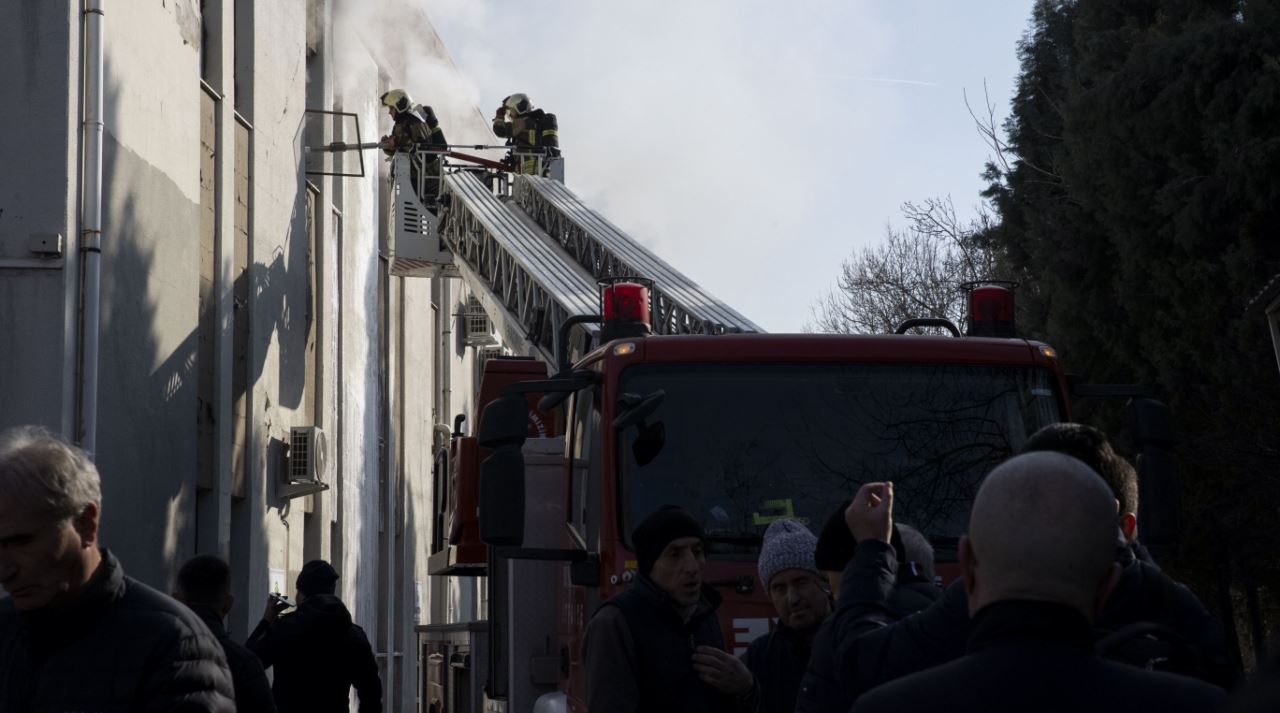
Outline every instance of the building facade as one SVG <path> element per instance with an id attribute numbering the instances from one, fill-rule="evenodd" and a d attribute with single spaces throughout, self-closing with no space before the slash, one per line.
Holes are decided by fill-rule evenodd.
<path id="1" fill-rule="evenodd" d="M 481 112 L 409 72 L 418 65 L 452 70 L 444 47 L 421 12 L 377 0 L 359 6 L 366 24 L 340 22 L 351 9 L 331 0 L 180 0 L 129 2 L 19 0 L 0 9 L 0 95 L 10 110 L 0 113 L 0 335 L 0 428 L 35 422 L 91 447 L 103 479 L 103 539 L 133 576 L 167 592 L 182 562 L 196 553 L 220 553 L 232 563 L 236 603 L 229 629 L 242 640 L 256 623 L 269 590 L 290 591 L 304 561 L 330 559 L 341 574 L 339 593 L 370 636 L 382 668 L 389 710 L 414 709 L 417 622 L 474 619 L 482 603 L 475 583 L 430 582 L 425 569 L 431 528 L 433 468 L 456 414 L 471 414 L 477 349 L 467 346 L 458 326 L 468 298 L 458 280 L 392 276 L 385 227 L 385 167 L 380 151 L 364 152 L 364 177 L 327 175 L 306 143 L 352 137 L 333 122 L 359 122 L 363 141 L 375 141 L 389 123 L 377 96 L 394 85 L 429 96 L 454 142 L 493 143 Z M 303 451 L 296 428 L 306 428 L 323 491 L 292 472 Z M 97 236 L 100 241 L 100 290 L 88 279 Z M 84 208 L 101 202 L 100 224 Z M 335 120 L 314 109 L 354 114 Z M 351 174 L 354 154 L 337 163 Z M 93 180 L 100 155 L 101 184 Z"/>

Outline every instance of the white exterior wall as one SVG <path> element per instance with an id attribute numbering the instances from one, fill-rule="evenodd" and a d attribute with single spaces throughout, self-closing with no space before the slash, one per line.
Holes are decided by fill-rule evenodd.
<path id="1" fill-rule="evenodd" d="M 199 363 L 202 198 L 201 0 L 171 0 L 165 3 L 104 3 L 105 97 L 102 329 L 97 461 L 104 481 L 103 538 L 131 575 L 168 592 L 180 565 L 200 549 L 229 557 L 238 602 L 229 623 L 240 640 L 256 624 L 273 569 L 283 572 L 288 591 L 306 558 L 329 558 L 341 573 L 339 592 L 395 677 L 387 683 L 395 710 L 413 710 L 418 622 L 475 619 L 480 613 L 475 580 L 431 581 L 426 569 L 431 529 L 433 465 L 438 429 L 465 413 L 468 433 L 478 425 L 472 405 L 475 349 L 464 347 L 456 317 L 467 300 L 462 284 L 450 279 L 448 301 L 432 305 L 439 288 L 426 278 L 390 278 L 390 355 L 380 342 L 384 164 L 380 152 L 365 152 L 366 178 L 305 176 L 302 137 L 307 105 L 307 0 L 205 0 L 214 71 L 207 81 L 216 101 L 216 345 L 210 363 Z M 0 428 L 36 422 L 75 439 L 79 327 L 80 3 L 19 1 L 0 8 L 0 101 L 27 110 L 0 112 L 0 394 Z M 389 121 L 376 102 L 382 91 L 397 85 L 435 106 L 453 142 L 491 142 L 482 112 L 434 84 L 453 69 L 425 17 L 389 14 L 411 41 L 391 54 L 332 19 L 332 0 L 310 0 L 324 25 L 321 54 L 311 68 L 324 74 L 318 107 L 358 112 L 366 142 L 387 131 Z M 330 436 L 329 490 L 309 498 L 279 499 L 281 448 L 293 426 L 318 425 Z M 248 317 L 244 499 L 232 498 L 234 326 Z M 251 129 L 248 271 L 237 276 L 234 263 L 236 109 Z M 207 407 L 216 422 L 213 488 L 197 502 L 197 410 Z M 318 190 L 316 318 L 307 325 L 308 240 L 305 183 L 309 179 Z M 65 248 L 62 258 L 35 258 L 27 248 L 31 236 L 60 232 Z M 308 329 L 315 330 L 316 385 L 309 396 L 304 375 Z M 200 403 L 200 369 L 212 370 L 214 403 Z M 236 280 L 248 280 L 248 304 L 232 304 Z M 389 365 L 389 401 L 384 403 L 383 364 Z M 441 376 L 448 372 L 450 389 L 443 409 Z M 236 38 L 236 21 L 253 36 Z"/>

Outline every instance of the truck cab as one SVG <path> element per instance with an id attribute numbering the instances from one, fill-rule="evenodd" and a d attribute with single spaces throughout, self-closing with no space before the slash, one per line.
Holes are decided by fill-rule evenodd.
<path id="1" fill-rule="evenodd" d="M 477 468 L 474 454 L 450 480 L 472 491 L 479 506 L 475 532 L 486 546 L 482 568 L 490 579 L 486 699 L 511 711 L 586 710 L 582 642 L 588 620 L 602 602 L 627 588 L 638 575 L 630 534 L 639 521 L 665 504 L 679 505 L 700 519 L 707 535 L 705 580 L 724 596 L 719 615 L 729 650 L 736 655 L 773 626 L 775 613 L 755 570 L 762 536 L 771 521 L 795 518 L 815 530 L 866 481 L 895 482 L 895 520 L 914 525 L 932 541 L 943 578 L 955 577 L 955 549 L 981 478 L 1043 426 L 1069 419 L 1069 382 L 1055 351 L 1045 344 L 1012 336 L 1012 302 L 978 301 L 969 331 L 1001 336 L 956 336 L 763 334 L 649 336 L 643 327 L 649 307 L 638 293 L 610 309 L 606 291 L 599 345 L 560 365 L 545 379 L 524 361 L 523 380 L 513 380 L 509 369 L 494 362 L 494 377 L 506 383 L 483 413 L 476 443 L 488 452 Z M 554 421 L 556 438 L 539 437 L 529 424 Z M 477 546 L 463 538 L 449 547 Z"/>

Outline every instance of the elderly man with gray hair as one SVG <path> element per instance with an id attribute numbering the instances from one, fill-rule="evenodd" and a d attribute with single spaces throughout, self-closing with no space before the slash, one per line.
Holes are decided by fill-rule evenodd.
<path id="1" fill-rule="evenodd" d="M 194 613 L 171 598 L 127 576 L 116 558 L 98 543 L 101 500 L 99 472 L 85 453 L 43 429 L 27 426 L 0 434 L 0 584 L 9 595 L 0 601 L 0 709 L 6 713 L 30 711 L 163 711 L 234 713 L 233 686 L 220 643 Z"/>
<path id="2" fill-rule="evenodd" d="M 1099 475 L 1078 459 L 1055 452 L 1034 452 L 1015 457 L 995 468 L 980 487 L 971 512 L 968 534 L 959 541 L 959 554 L 971 622 L 966 656 L 875 688 L 859 698 L 853 713 L 880 713 L 886 711 L 1117 711 L 1154 710 L 1171 712 L 1216 710 L 1226 698 L 1220 689 L 1195 679 L 1162 672 L 1144 670 L 1100 658 L 1094 651 L 1092 625 L 1122 571 L 1116 561 L 1115 496 Z M 872 508 L 891 507 L 891 490 L 889 496 L 871 504 Z"/>

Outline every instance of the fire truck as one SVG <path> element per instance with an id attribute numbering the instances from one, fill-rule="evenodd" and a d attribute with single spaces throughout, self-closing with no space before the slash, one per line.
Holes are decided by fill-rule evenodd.
<path id="1" fill-rule="evenodd" d="M 429 571 L 433 577 L 470 578 L 487 614 L 480 621 L 434 621 L 419 628 L 420 710 L 429 713 L 586 711 L 581 639 L 599 604 L 628 587 L 638 574 L 630 534 L 638 521 L 665 504 L 680 505 L 701 520 L 707 536 L 705 581 L 722 592 L 721 625 L 733 654 L 771 627 L 774 613 L 755 571 L 762 533 L 776 519 L 791 518 L 816 528 L 865 481 L 895 482 L 895 517 L 928 535 L 940 564 L 952 559 L 973 498 L 984 475 L 1042 426 L 1071 418 L 1072 397 L 1131 398 L 1144 508 L 1144 541 L 1156 546 L 1173 531 L 1171 441 L 1164 408 L 1135 386 L 1086 385 L 1068 376 L 1053 347 L 1016 336 L 1013 290 L 1005 283 L 969 284 L 966 329 L 937 318 L 909 319 L 888 335 L 768 334 L 637 242 L 565 188 L 563 157 L 547 157 L 547 169 L 517 176 L 456 149 L 398 154 L 391 159 L 387 235 L 392 274 L 436 278 L 440 304 L 452 303 L 450 284 L 460 281 L 480 309 L 481 336 L 492 337 L 518 358 L 488 357 L 471 413 L 481 413 L 479 428 L 467 435 L 460 415 L 437 451 Z M 922 326 L 939 334 L 909 334 Z"/>
<path id="2" fill-rule="evenodd" d="M 679 504 L 701 519 L 707 534 L 706 581 L 722 593 L 721 625 L 733 654 L 770 628 L 774 611 L 755 572 L 762 532 L 776 518 L 794 518 L 815 528 L 865 481 L 894 481 L 896 519 L 916 525 L 933 542 L 940 563 L 952 562 L 980 479 L 1039 428 L 1069 418 L 1071 394 L 1140 396 L 1123 387 L 1072 386 L 1053 347 L 1013 336 L 1013 294 L 1007 285 L 973 285 L 969 292 L 970 316 L 965 335 L 947 320 L 910 320 L 891 335 L 865 336 L 752 334 L 649 336 L 648 284 L 623 278 L 601 285 L 600 344 L 577 357 L 563 357 L 549 379 L 544 365 L 530 360 L 490 360 L 479 399 L 488 399 L 477 435 L 454 438 L 446 555 L 454 568 L 471 563 L 489 577 L 489 618 L 470 638 L 472 693 L 451 689 L 444 665 L 435 673 L 438 710 L 470 710 L 459 697 L 487 704 L 484 710 L 585 711 L 582 642 L 587 622 L 601 602 L 625 589 L 636 576 L 635 552 L 628 535 L 641 519 L 664 504 Z M 1167 466 L 1167 437 L 1149 437 L 1140 466 Z M 905 335 L 918 325 L 945 328 L 951 336 Z M 1159 417 L 1159 404 L 1138 399 L 1135 406 Z"/>

